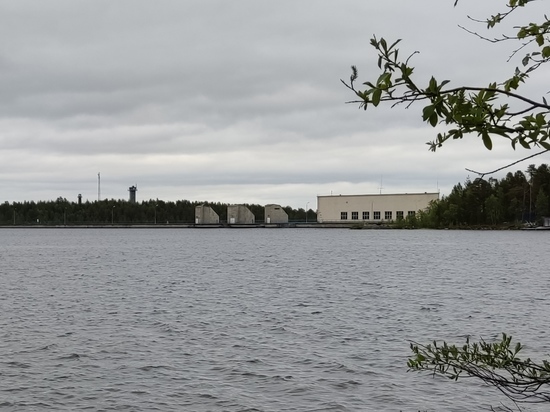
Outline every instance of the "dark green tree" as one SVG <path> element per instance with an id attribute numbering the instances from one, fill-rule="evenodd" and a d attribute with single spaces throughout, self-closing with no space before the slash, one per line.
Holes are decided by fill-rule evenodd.
<path id="1" fill-rule="evenodd" d="M 545 189 L 550 186 L 550 174 L 543 173 L 546 169 L 546 165 L 537 166 L 533 165 L 528 168 L 528 172 L 533 171 L 533 177 L 530 182 L 522 172 L 509 173 L 502 179 L 491 178 L 487 180 L 478 178 L 473 181 L 468 179 L 464 184 L 455 185 L 448 196 L 444 196 L 439 200 L 430 204 L 427 210 L 419 215 L 419 226 L 433 228 L 448 227 L 467 227 L 487 225 L 497 226 L 516 227 L 523 222 L 535 222 L 542 223 L 544 217 L 550 216 L 550 200 Z"/>
<path id="2" fill-rule="evenodd" d="M 548 217 L 549 213 L 549 199 L 544 190 L 541 188 L 538 193 L 535 204 L 535 208 L 538 222 L 541 223 L 544 217 Z"/>
<path id="3" fill-rule="evenodd" d="M 501 214 L 501 208 L 499 200 L 493 193 L 485 201 L 485 210 L 487 219 L 491 225 L 495 225 L 500 222 Z"/>

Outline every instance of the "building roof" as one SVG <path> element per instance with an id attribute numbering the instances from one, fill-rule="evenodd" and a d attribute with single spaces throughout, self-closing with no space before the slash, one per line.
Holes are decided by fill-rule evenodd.
<path id="1" fill-rule="evenodd" d="M 414 196 L 421 195 L 435 195 L 439 196 L 439 192 L 417 192 L 415 193 L 395 193 L 373 194 L 347 194 L 341 195 L 343 194 L 333 195 L 335 194 L 329 195 L 317 195 L 318 198 L 343 197 L 361 197 L 374 196 L 378 197 L 391 196 L 399 196 L 416 195 Z"/>

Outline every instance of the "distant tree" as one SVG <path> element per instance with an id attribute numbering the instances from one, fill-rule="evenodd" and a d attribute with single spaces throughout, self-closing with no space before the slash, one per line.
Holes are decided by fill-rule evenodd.
<path id="1" fill-rule="evenodd" d="M 495 194 L 491 194 L 485 201 L 485 211 L 487 215 L 487 218 L 492 225 L 496 225 L 500 222 L 501 212 L 500 202 Z"/>
<path id="2" fill-rule="evenodd" d="M 514 174 L 509 172 L 504 179 L 501 180 L 499 184 L 503 192 L 504 221 L 522 221 L 526 197 L 529 186 L 528 182 L 523 172 L 518 171 Z"/>
<path id="3" fill-rule="evenodd" d="M 195 207 L 202 204 L 210 206 L 219 216 L 221 221 L 227 220 L 227 210 L 228 204 L 220 203 L 179 200 L 175 202 L 159 200 L 150 200 L 139 203 L 131 203 L 123 200 L 107 199 L 100 201 L 78 204 L 59 197 L 54 201 L 24 202 L 11 204 L 7 202 L 0 204 L 0 225 L 13 225 L 15 220 L 17 225 L 57 225 L 68 224 L 73 225 L 90 224 L 94 225 L 115 223 L 120 224 L 151 224 L 155 221 L 159 224 L 191 224 L 195 222 Z M 264 218 L 264 207 L 258 204 L 247 205 L 256 217 L 256 222 L 262 222 Z M 284 208 L 290 216 L 295 217 L 294 221 L 303 220 L 305 213 L 303 209 L 293 209 L 289 206 Z M 316 221 L 316 213 L 310 209 L 308 214 L 311 221 Z"/>
<path id="4" fill-rule="evenodd" d="M 457 204 L 453 203 L 449 203 L 447 210 L 444 213 L 444 220 L 446 225 L 452 226 L 456 226 L 458 225 L 458 221 L 459 207 Z"/>
<path id="5" fill-rule="evenodd" d="M 549 199 L 548 197 L 542 188 L 541 188 L 538 193 L 536 200 L 535 207 L 537 218 L 538 223 L 542 223 L 542 219 L 545 217 L 548 217 L 549 213 Z"/>
<path id="6" fill-rule="evenodd" d="M 407 214 L 407 216 L 405 218 L 404 226 L 410 228 L 414 228 L 418 226 L 418 222 L 417 218 L 416 213 L 414 214 Z"/>
<path id="7" fill-rule="evenodd" d="M 491 178 L 487 180 L 479 178 L 472 181 L 468 179 L 463 185 L 459 183 L 455 185 L 448 196 L 443 196 L 437 201 L 431 203 L 427 209 L 418 215 L 418 221 L 416 226 L 430 228 L 475 226 L 488 224 L 495 225 L 516 225 L 522 222 L 531 222 L 536 213 L 538 223 L 542 223 L 542 218 L 550 215 L 550 200 L 545 189 L 550 186 L 550 173 L 546 174 L 538 171 L 544 171 L 547 166 L 543 165 L 537 167 L 533 165 L 528 170 L 535 170 L 530 183 L 522 172 L 509 173 L 502 179 Z"/>

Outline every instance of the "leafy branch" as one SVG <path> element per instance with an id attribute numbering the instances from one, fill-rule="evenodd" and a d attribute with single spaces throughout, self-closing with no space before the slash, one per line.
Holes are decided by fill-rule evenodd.
<path id="1" fill-rule="evenodd" d="M 429 371 L 434 375 L 442 376 L 455 380 L 464 375 L 481 379 L 484 382 L 495 387 L 515 403 L 531 403 L 550 402 L 550 363 L 544 359 L 541 363 L 533 362 L 530 358 L 522 359 L 517 356 L 523 347 L 519 342 L 512 346 L 512 337 L 502 333 L 502 338 L 499 342 L 490 343 L 483 341 L 471 343 L 468 338 L 463 346 L 450 345 L 445 342 L 439 343 L 435 341 L 431 344 L 423 345 L 412 342 L 410 346 L 414 356 L 408 360 L 409 370 L 418 371 Z"/>
<path id="2" fill-rule="evenodd" d="M 414 69 L 409 62 L 417 52 L 411 53 L 404 62 L 399 58 L 398 40 L 389 45 L 383 37 L 379 40 L 374 36 L 369 43 L 378 51 L 378 68 L 382 71 L 376 81 L 367 81 L 358 86 L 358 69 L 353 65 L 350 80 L 341 82 L 359 98 L 348 102 L 357 104 L 364 110 L 371 106 L 376 107 L 385 102 L 391 102 L 393 107 L 404 103 L 407 108 L 418 102 L 423 102 L 422 119 L 433 127 L 447 125 L 447 130 L 428 143 L 430 150 L 434 151 L 449 139 L 461 139 L 468 134 L 476 134 L 481 138 L 486 148 L 491 150 L 494 136 L 503 137 L 509 140 L 514 149 L 518 144 L 525 148 L 540 147 L 550 151 L 550 127 L 548 119 L 550 112 L 550 106 L 544 96 L 539 100 L 522 95 L 516 91 L 528 78 L 531 73 L 550 60 L 550 22 L 546 16 L 541 24 L 532 23 L 517 28 L 517 33 L 513 36 L 505 36 L 493 41 L 508 40 L 517 40 L 525 42 L 516 52 L 532 44 L 536 45 L 536 50 L 528 53 L 522 60 L 523 70 L 516 68 L 512 77 L 500 83 L 493 82 L 484 87 L 468 86 L 448 88 L 449 80 L 438 81 L 432 76 L 426 86 L 421 86 L 413 79 Z M 515 10 L 528 4 L 533 0 L 510 0 L 508 4 L 509 10 L 491 17 L 485 21 L 489 29 L 500 23 Z M 513 111 L 509 103 L 518 108 Z"/>

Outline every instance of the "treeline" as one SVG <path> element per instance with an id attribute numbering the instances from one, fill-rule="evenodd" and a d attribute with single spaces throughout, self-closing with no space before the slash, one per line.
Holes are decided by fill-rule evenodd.
<path id="1" fill-rule="evenodd" d="M 199 202 L 194 202 L 186 200 L 170 201 L 154 200 L 132 203 L 122 200 L 107 199 L 102 201 L 75 203 L 61 197 L 54 201 L 29 201 L 0 204 L 0 225 L 78 225 L 131 224 L 190 224 L 195 222 L 195 207 L 204 204 L 210 206 L 219 216 L 221 222 L 225 222 L 227 218 L 227 204 L 223 203 Z M 289 222 L 295 222 L 306 221 L 306 212 L 303 208 L 295 209 L 288 206 L 283 208 L 289 216 Z M 257 224 L 264 221 L 264 206 L 256 204 L 245 204 L 256 217 Z M 307 213 L 307 221 L 316 221 L 316 213 L 310 209 Z"/>
<path id="2" fill-rule="evenodd" d="M 544 217 L 550 217 L 549 201 L 550 189 L 550 168 L 546 163 L 539 166 L 530 165 L 525 173 L 519 170 L 514 173 L 508 173 L 501 181 L 496 178 L 468 180 L 463 184 L 456 184 L 450 194 L 431 204 L 427 211 L 418 213 L 414 222 L 403 222 L 420 227 L 440 228 L 444 227 L 507 226 L 517 226 L 525 224 L 541 225 Z"/>

